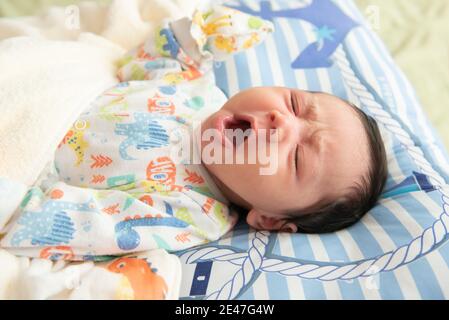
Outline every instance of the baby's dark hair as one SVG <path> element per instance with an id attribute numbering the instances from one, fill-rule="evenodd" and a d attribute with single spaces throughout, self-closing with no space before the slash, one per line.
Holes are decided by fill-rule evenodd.
<path id="1" fill-rule="evenodd" d="M 379 128 L 375 120 L 351 103 L 347 102 L 356 112 L 360 119 L 365 129 L 369 143 L 370 163 L 368 173 L 357 183 L 351 188 L 349 193 L 341 197 L 307 210 L 307 213 L 303 212 L 298 212 L 291 214 L 291 219 L 287 222 L 293 222 L 298 228 L 298 232 L 305 233 L 324 233 L 337 231 L 350 226 L 357 222 L 375 205 L 385 185 L 388 171 L 386 153 Z"/>

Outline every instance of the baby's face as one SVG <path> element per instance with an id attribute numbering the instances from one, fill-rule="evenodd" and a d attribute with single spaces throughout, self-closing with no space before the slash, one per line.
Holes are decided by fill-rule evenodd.
<path id="1" fill-rule="evenodd" d="M 249 224 L 258 229 L 274 229 L 285 228 L 283 223 L 287 217 L 291 217 L 293 212 L 312 208 L 323 201 L 334 199 L 346 193 L 368 171 L 369 159 L 368 140 L 362 123 L 354 110 L 344 101 L 334 96 L 322 93 L 315 93 L 280 87 L 259 87 L 243 91 L 234 96 L 218 111 L 205 120 L 201 127 L 203 133 L 208 129 L 217 129 L 221 135 L 223 129 L 253 129 L 257 133 L 259 129 L 275 129 L 277 133 L 277 150 L 268 147 L 267 151 L 276 150 L 277 169 L 271 174 L 261 174 L 261 169 L 267 163 L 261 162 L 256 156 L 256 162 L 250 165 L 246 151 L 244 164 L 217 164 L 204 164 L 221 190 L 230 201 L 250 210 L 247 220 Z M 254 135 L 258 139 L 270 140 L 270 135 Z M 208 142 L 203 141 L 202 146 L 203 152 Z M 229 145 L 222 146 L 224 152 Z M 292 225 L 289 231 L 295 231 Z M 269 154 L 271 159 L 275 154 Z M 237 149 L 231 144 L 230 148 Z"/>

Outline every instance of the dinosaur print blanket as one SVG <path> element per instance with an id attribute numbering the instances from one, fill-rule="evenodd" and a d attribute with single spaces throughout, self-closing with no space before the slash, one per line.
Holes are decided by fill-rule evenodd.
<path id="1" fill-rule="evenodd" d="M 214 59 L 225 59 L 231 54 L 258 45 L 273 28 L 270 22 L 218 5 L 204 5 L 194 12 L 190 27 L 184 30 L 187 34 L 174 33 L 187 20 L 163 21 L 143 43 L 137 46 L 119 61 L 117 76 L 120 82 L 97 97 L 77 118 L 61 140 L 47 166 L 32 187 L 28 189 L 3 230 L 0 246 L 7 250 L 6 259 L 16 260 L 18 266 L 15 283 L 9 278 L 10 287 L 32 286 L 33 290 L 16 290 L 20 298 L 100 298 L 171 299 L 176 298 L 180 282 L 180 265 L 176 256 L 166 253 L 184 249 L 218 239 L 234 226 L 238 217 L 228 209 L 228 203 L 198 159 L 198 147 L 193 140 L 197 125 L 225 103 L 227 97 L 215 86 L 212 68 Z M 197 45 L 199 54 L 195 61 L 176 39 L 191 41 L 187 48 Z M 189 159 L 173 159 L 173 151 L 186 146 L 192 147 L 184 155 Z M 85 261 L 81 264 L 67 265 L 63 263 L 52 265 L 49 261 Z M 47 261 L 12 258 L 11 254 L 18 256 L 39 258 Z"/>

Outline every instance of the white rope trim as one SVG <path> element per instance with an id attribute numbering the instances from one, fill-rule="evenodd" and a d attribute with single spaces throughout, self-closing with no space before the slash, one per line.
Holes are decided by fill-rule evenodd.
<path id="1" fill-rule="evenodd" d="M 216 247 L 210 247 L 190 250 L 180 256 L 186 258 L 186 263 L 194 263 L 199 260 L 226 261 L 241 267 L 221 289 L 209 294 L 205 299 L 234 299 L 247 284 L 253 279 L 257 272 L 274 272 L 286 276 L 295 276 L 306 279 L 315 279 L 323 281 L 350 280 L 359 277 L 367 277 L 383 271 L 390 271 L 409 263 L 426 254 L 443 241 L 447 235 L 449 227 L 449 188 L 443 188 L 446 184 L 443 178 L 436 172 L 425 158 L 421 149 L 417 148 L 412 139 L 396 120 L 376 102 L 374 97 L 360 81 L 356 76 L 350 65 L 341 44 L 334 54 L 334 61 L 340 69 L 345 83 L 360 103 L 367 107 L 370 113 L 380 125 L 382 125 L 396 137 L 407 151 L 421 172 L 427 176 L 432 184 L 442 194 L 443 212 L 437 220 L 419 236 L 414 239 L 408 244 L 374 258 L 345 264 L 320 263 L 316 264 L 311 263 L 289 262 L 265 257 L 266 249 L 269 242 L 269 232 L 263 231 L 250 233 L 251 245 L 248 252 L 238 253 L 230 249 L 224 249 Z"/>

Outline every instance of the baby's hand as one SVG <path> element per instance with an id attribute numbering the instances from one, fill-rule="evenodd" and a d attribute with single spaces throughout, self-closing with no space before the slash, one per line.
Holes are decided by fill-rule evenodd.
<path id="1" fill-rule="evenodd" d="M 274 31 L 274 27 L 271 22 L 221 5 L 208 4 L 206 7 L 201 7 L 194 12 L 190 31 L 192 36 L 197 43 L 200 54 L 206 57 L 212 54 L 214 60 L 223 60 L 231 55 L 241 51 L 255 46 L 262 42 L 268 34 Z"/>

